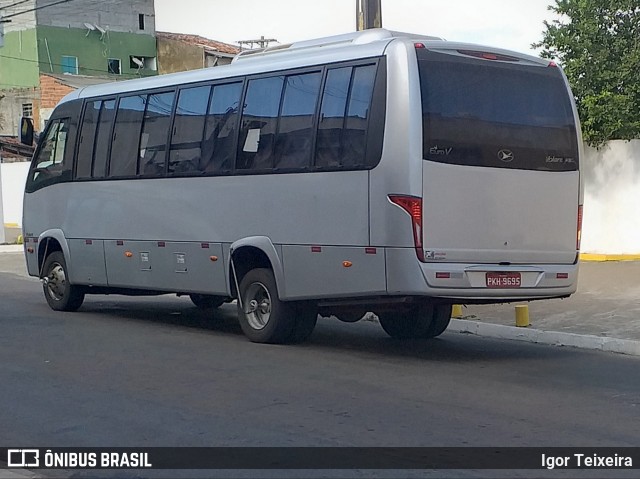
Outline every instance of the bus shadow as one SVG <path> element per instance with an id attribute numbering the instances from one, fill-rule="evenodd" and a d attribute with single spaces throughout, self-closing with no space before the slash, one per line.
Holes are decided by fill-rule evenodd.
<path id="1" fill-rule="evenodd" d="M 344 323 L 334 318 L 319 317 L 315 330 L 309 340 L 300 344 L 287 345 L 286 348 L 305 349 L 312 351 L 328 351 L 370 358 L 374 356 L 383 359 L 403 358 L 415 360 L 455 362 L 522 360 L 552 358 L 556 360 L 564 355 L 575 354 L 573 350 L 517 341 L 501 340 L 461 333 L 447 332 L 437 338 L 425 340 L 398 340 L 388 337 L 376 320 L 362 320 L 354 324 Z M 236 304 L 226 304 L 214 310 L 200 310 L 188 301 L 174 298 L 170 300 L 154 301 L 128 299 L 124 301 L 87 301 L 80 310 L 84 313 L 95 313 L 115 319 L 139 321 L 200 330 L 247 342 L 238 323 Z M 273 346 L 254 345 L 256 348 Z"/>

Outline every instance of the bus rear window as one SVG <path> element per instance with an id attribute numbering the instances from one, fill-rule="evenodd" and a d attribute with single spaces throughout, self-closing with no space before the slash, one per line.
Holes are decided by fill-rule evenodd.
<path id="1" fill-rule="evenodd" d="M 482 59 L 468 56 L 417 50 L 422 98 L 424 159 L 438 162 L 461 165 L 549 171 L 572 171 L 578 169 L 578 151 L 576 129 L 570 96 L 559 68 Z"/>

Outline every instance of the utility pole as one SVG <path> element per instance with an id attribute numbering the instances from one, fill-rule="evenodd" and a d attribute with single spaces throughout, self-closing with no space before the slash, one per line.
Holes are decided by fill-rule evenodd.
<path id="1" fill-rule="evenodd" d="M 241 50 L 243 49 L 242 45 L 249 45 L 249 49 L 253 49 L 254 45 L 258 45 L 260 49 L 261 48 L 267 48 L 270 42 L 278 42 L 278 40 L 273 38 L 267 39 L 263 36 L 261 36 L 260 39 L 242 40 L 237 42 L 240 46 Z"/>
<path id="2" fill-rule="evenodd" d="M 381 0 L 356 0 L 356 30 L 360 31 L 373 28 L 382 28 Z"/>

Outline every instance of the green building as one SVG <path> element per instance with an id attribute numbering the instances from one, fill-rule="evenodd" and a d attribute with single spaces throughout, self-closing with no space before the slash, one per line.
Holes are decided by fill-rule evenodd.
<path id="1" fill-rule="evenodd" d="M 41 130 L 56 103 L 68 92 L 85 84 L 157 75 L 157 65 L 154 0 L 76 0 L 64 2 L 49 0 L 0 0 L 1 37 L 0 46 L 0 135 L 16 135 L 21 116 L 32 116 L 37 130 Z"/>

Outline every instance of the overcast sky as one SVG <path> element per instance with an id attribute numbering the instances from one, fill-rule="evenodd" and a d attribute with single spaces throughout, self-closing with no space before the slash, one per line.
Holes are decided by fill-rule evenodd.
<path id="1" fill-rule="evenodd" d="M 230 43 L 261 37 L 274 38 L 283 43 L 355 31 L 355 0 L 155 0 L 157 30 L 201 35 L 211 39 Z M 531 53 L 530 44 L 541 39 L 544 28 L 543 21 L 553 19 L 552 13 L 546 9 L 555 0 L 382 0 L 383 26 L 389 29 L 438 36 L 449 40 L 466 41 Z"/>

